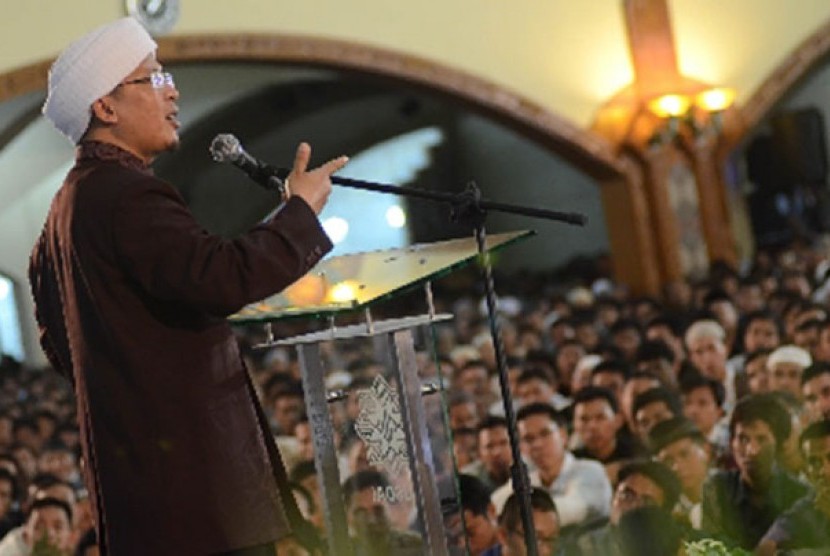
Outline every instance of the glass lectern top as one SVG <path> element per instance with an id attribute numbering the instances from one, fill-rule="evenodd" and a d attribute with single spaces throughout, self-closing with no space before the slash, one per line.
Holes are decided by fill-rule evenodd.
<path id="1" fill-rule="evenodd" d="M 229 319 L 239 323 L 267 322 L 298 316 L 325 316 L 369 306 L 374 302 L 439 276 L 466 263 L 477 256 L 477 246 L 474 237 L 430 243 L 417 244 L 402 248 L 343 255 L 322 261 L 303 277 L 280 293 L 245 307 Z M 533 231 L 519 231 L 486 236 L 487 251 L 499 249 L 518 240 L 532 235 Z"/>

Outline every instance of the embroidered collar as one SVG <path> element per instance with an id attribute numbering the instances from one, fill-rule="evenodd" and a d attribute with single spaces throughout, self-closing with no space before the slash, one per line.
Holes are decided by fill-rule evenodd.
<path id="1" fill-rule="evenodd" d="M 78 146 L 76 157 L 77 161 L 88 160 L 95 160 L 109 162 L 115 162 L 125 167 L 145 173 L 152 174 L 152 169 L 142 160 L 133 154 L 113 144 L 97 141 L 84 141 Z"/>

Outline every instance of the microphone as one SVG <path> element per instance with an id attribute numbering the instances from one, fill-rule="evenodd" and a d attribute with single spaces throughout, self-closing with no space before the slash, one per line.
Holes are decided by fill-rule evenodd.
<path id="1" fill-rule="evenodd" d="M 238 139 L 232 134 L 217 134 L 210 144 L 209 151 L 214 161 L 222 163 L 231 163 L 243 171 L 255 182 L 267 190 L 279 192 L 282 198 L 286 198 L 286 193 L 284 181 L 289 174 L 289 170 L 279 169 L 255 158 L 245 151 Z"/>

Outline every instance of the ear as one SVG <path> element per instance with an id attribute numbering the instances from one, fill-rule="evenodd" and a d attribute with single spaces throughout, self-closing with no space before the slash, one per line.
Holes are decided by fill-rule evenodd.
<path id="1" fill-rule="evenodd" d="M 92 112 L 94 117 L 103 123 L 112 124 L 116 123 L 118 120 L 116 111 L 111 101 L 106 97 L 101 97 L 93 102 L 92 107 Z"/>

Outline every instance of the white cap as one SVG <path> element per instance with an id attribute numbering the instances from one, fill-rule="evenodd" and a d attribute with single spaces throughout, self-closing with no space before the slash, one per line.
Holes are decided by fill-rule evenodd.
<path id="1" fill-rule="evenodd" d="M 69 45 L 60 55 L 50 68 L 47 97 L 41 112 L 55 127 L 75 144 L 79 142 L 89 125 L 91 117 L 90 109 L 94 101 L 112 91 L 120 81 L 136 69 L 145 58 L 156 50 L 157 44 L 137 20 L 131 17 L 125 17 L 97 28 Z"/>
<path id="2" fill-rule="evenodd" d="M 791 363 L 800 366 L 802 370 L 811 365 L 812 361 L 810 354 L 805 350 L 799 347 L 792 345 L 787 345 L 775 349 L 769 356 L 767 360 L 767 368 L 772 371 L 779 363 Z"/>

